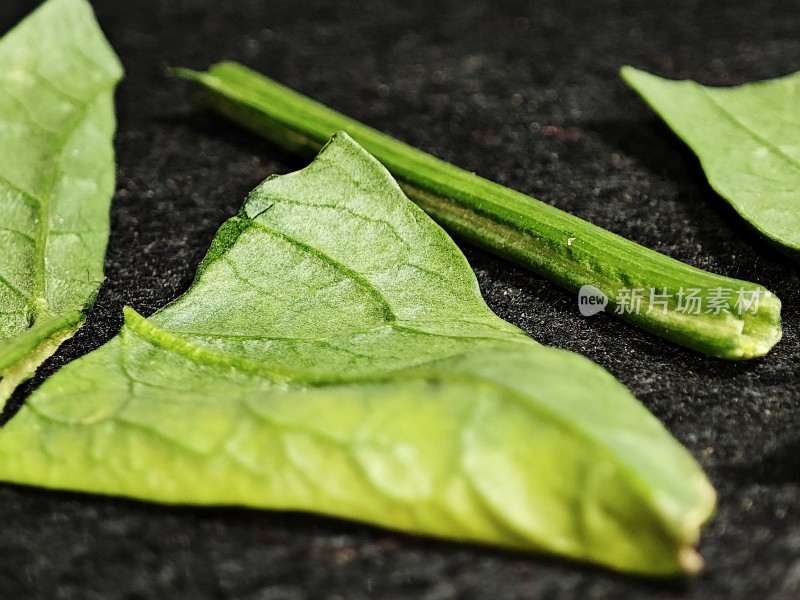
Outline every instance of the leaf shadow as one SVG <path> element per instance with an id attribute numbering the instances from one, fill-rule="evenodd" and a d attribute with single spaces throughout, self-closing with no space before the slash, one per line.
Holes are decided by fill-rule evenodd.
<path id="1" fill-rule="evenodd" d="M 421 558 L 426 562 L 446 562 L 447 566 L 435 579 L 426 581 L 416 577 L 408 584 L 422 592 L 439 580 L 439 576 L 453 577 L 453 572 L 477 562 L 518 571 L 525 579 L 534 579 L 543 573 L 559 573 L 565 577 L 580 576 L 598 578 L 621 585 L 641 594 L 685 593 L 689 590 L 691 581 L 685 578 L 664 579 L 617 572 L 594 564 L 541 553 L 511 550 L 493 546 L 428 537 L 390 530 L 364 523 L 306 512 L 263 510 L 232 506 L 165 505 L 125 498 L 5 484 L 0 487 L 0 498 L 7 502 L 15 502 L 14 497 L 22 497 L 38 516 L 61 510 L 70 516 L 71 527 L 89 528 L 89 544 L 103 543 L 103 528 L 96 524 L 121 519 L 140 524 L 141 531 L 181 532 L 202 537 L 201 546 L 234 539 L 238 560 L 247 561 L 248 549 L 262 550 L 266 547 L 281 547 L 289 550 L 296 559 L 339 570 L 351 568 L 367 576 L 370 571 L 381 572 L 386 564 L 403 565 L 411 557 Z M 225 544 L 217 544 L 217 548 L 223 553 Z M 127 544 L 136 543 L 136 535 Z"/>
<path id="2" fill-rule="evenodd" d="M 196 134 L 203 137 L 215 138 L 227 144 L 253 155 L 263 156 L 267 154 L 269 161 L 276 162 L 286 166 L 288 171 L 293 171 L 305 167 L 309 163 L 308 159 L 303 159 L 272 142 L 221 116 L 209 109 L 201 107 L 193 107 L 188 111 L 172 112 L 155 116 L 154 121 L 160 124 L 185 127 L 191 130 Z"/>
<path id="3" fill-rule="evenodd" d="M 778 445 L 773 450 L 760 459 L 749 463 L 738 465 L 720 466 L 719 470 L 744 481 L 753 482 L 765 485 L 776 485 L 796 483 L 800 482 L 800 436 Z"/>

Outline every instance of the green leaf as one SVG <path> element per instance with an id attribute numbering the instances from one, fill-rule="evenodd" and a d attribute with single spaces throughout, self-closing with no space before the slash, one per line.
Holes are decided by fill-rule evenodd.
<path id="1" fill-rule="evenodd" d="M 698 156 L 711 185 L 742 217 L 770 241 L 795 260 L 800 261 L 800 123 L 797 116 L 797 108 L 800 103 L 800 73 L 732 88 L 714 88 L 701 85 L 693 81 L 670 81 L 630 67 L 624 67 L 621 72 L 624 79 L 664 120 L 669 126 Z"/>
<path id="2" fill-rule="evenodd" d="M 84 320 L 83 311 L 92 304 L 103 277 L 103 264 L 109 226 L 109 204 L 113 193 L 115 172 L 112 139 L 115 127 L 112 92 L 122 73 L 118 60 L 99 29 L 89 5 L 82 0 L 49 0 L 0 40 L 0 255 L 4 256 L 0 272 L 0 408 L 19 383 L 31 377 L 41 363 L 55 351 L 63 340 L 71 337 Z"/>
<path id="3" fill-rule="evenodd" d="M 167 503 L 216 504 L 316 512 L 373 523 L 398 530 L 559 554 L 637 573 L 668 575 L 700 569 L 701 561 L 692 548 L 714 505 L 714 493 L 695 461 L 629 393 L 604 370 L 579 355 L 539 345 L 486 307 L 469 264 L 449 237 L 404 195 L 386 170 L 345 134 L 337 135 L 304 171 L 266 180 L 248 198 L 240 214 L 221 226 L 190 290 L 147 320 L 128 308 L 122 332 L 102 348 L 70 364 L 43 383 L 0 434 L 0 479 L 10 482 L 131 497 Z"/>
<path id="4" fill-rule="evenodd" d="M 226 62 L 212 66 L 206 73 L 177 68 L 173 73 L 202 85 L 204 100 L 216 111 L 290 151 L 305 155 L 315 152 L 335 131 L 344 130 L 388 168 L 408 196 L 449 232 L 534 271 L 576 293 L 585 286 L 591 286 L 609 298 L 610 312 L 656 335 L 707 354 L 728 359 L 748 359 L 766 354 L 781 338 L 780 300 L 765 288 L 749 282 L 724 277 L 697 269 L 634 243 L 540 201 L 470 173 L 405 144 L 303 96 L 239 64 Z M 693 293 L 701 305 L 689 307 L 682 299 Z M 742 310 L 743 301 L 755 301 L 756 310 Z M 639 298 L 632 307 L 628 302 L 635 293 Z"/>

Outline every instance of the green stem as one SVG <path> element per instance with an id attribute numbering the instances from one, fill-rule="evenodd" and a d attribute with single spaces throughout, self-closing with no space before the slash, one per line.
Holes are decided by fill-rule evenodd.
<path id="1" fill-rule="evenodd" d="M 204 73 L 183 69 L 173 70 L 178 76 L 197 82 L 205 89 L 204 100 L 218 112 L 289 151 L 311 157 L 333 134 L 342 129 L 383 163 L 396 178 L 407 195 L 450 233 L 535 271 L 576 294 L 583 285 L 594 286 L 610 300 L 609 306 L 617 316 L 654 334 L 706 354 L 729 359 L 742 359 L 765 355 L 781 337 L 780 300 L 762 286 L 709 273 L 687 265 L 639 245 L 542 202 L 451 165 L 347 117 L 237 63 L 219 63 Z M 624 300 L 639 297 L 639 305 Z M 691 293 L 700 303 L 688 300 Z"/>

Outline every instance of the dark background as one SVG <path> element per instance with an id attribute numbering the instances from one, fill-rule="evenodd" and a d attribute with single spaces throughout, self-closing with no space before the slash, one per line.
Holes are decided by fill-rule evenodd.
<path id="1" fill-rule="evenodd" d="M 172 508 L 119 500 L 0 485 L 0 598 L 230 598 L 260 600 L 395 598 L 588 599 L 800 599 L 800 287 L 797 268 L 761 242 L 709 188 L 695 159 L 619 79 L 617 69 L 627 63 L 664 75 L 728 85 L 800 70 L 800 12 L 784 1 L 651 3 L 638 1 L 530 2 L 397 1 L 393 2 L 119 2 L 95 1 L 99 19 L 128 73 L 118 92 L 118 177 L 104 285 L 87 324 L 14 399 L 17 404 L 49 373 L 107 340 L 119 329 L 123 304 L 149 315 L 187 287 L 217 227 L 237 211 L 245 194 L 268 174 L 299 169 L 303 163 L 193 105 L 188 85 L 162 76 L 167 64 L 203 68 L 220 59 L 237 59 L 288 85 L 451 162 L 539 198 L 668 255 L 713 272 L 756 281 L 773 290 L 784 302 L 784 339 L 766 359 L 731 364 L 678 348 L 604 315 L 581 319 L 574 297 L 541 278 L 463 244 L 491 308 L 541 341 L 588 355 L 620 378 L 701 461 L 720 493 L 719 511 L 701 541 L 708 569 L 692 581 L 651 582 L 553 559 L 415 538 L 350 523 L 304 515 L 225 509 Z M 7 0 L 0 5 L 0 31 L 8 29 L 37 3 Z"/>

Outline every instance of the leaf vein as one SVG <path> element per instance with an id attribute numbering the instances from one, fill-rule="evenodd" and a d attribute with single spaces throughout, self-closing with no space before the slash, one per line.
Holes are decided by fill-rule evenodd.
<path id="1" fill-rule="evenodd" d="M 761 145 L 783 160 L 793 168 L 800 170 L 800 162 L 782 150 L 776 145 L 759 134 L 722 105 L 705 86 L 699 85 L 695 87 L 702 92 L 701 93 L 720 113 L 724 117 L 731 123 Z"/>

